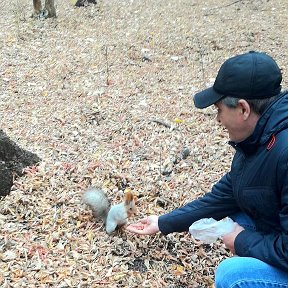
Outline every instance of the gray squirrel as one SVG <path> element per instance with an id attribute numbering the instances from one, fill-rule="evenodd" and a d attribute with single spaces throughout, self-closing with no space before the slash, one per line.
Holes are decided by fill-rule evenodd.
<path id="1" fill-rule="evenodd" d="M 93 216 L 97 219 L 102 219 L 104 222 L 106 227 L 106 231 L 109 235 L 116 230 L 117 226 L 121 226 L 127 224 L 129 217 L 136 212 L 135 197 L 130 191 L 125 193 L 123 202 L 115 205 L 111 207 L 107 197 L 102 189 L 100 188 L 91 187 L 84 192 L 82 199 L 85 204 L 89 206 L 92 211 Z"/>

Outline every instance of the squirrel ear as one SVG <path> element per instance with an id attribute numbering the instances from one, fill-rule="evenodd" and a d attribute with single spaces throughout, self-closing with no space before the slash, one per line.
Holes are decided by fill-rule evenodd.
<path id="1" fill-rule="evenodd" d="M 126 205 L 127 204 L 131 203 L 134 199 L 133 198 L 133 194 L 130 192 L 126 192 L 124 197 L 125 201 Z"/>

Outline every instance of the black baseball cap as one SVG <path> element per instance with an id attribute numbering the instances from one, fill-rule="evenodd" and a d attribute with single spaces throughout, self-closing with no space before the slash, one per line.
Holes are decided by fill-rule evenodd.
<path id="1" fill-rule="evenodd" d="M 194 103 L 197 108 L 205 108 L 217 102 L 226 96 L 249 100 L 250 99 L 263 99 L 272 97 L 280 93 L 281 89 L 282 74 L 277 64 L 273 59 L 273 58 L 266 54 L 261 52 L 250 51 L 250 52 L 232 57 L 225 61 L 220 68 L 213 86 L 200 92 L 195 94 L 194 99 Z"/>

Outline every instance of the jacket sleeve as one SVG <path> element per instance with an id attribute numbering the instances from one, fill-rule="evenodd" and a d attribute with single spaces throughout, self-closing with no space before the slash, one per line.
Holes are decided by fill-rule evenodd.
<path id="1" fill-rule="evenodd" d="M 188 230 L 192 223 L 202 218 L 209 218 L 211 217 L 217 220 L 219 220 L 227 216 L 235 213 L 239 211 L 238 207 L 233 196 L 230 173 L 227 173 L 212 188 L 211 192 L 207 193 L 202 197 L 191 202 L 186 205 L 171 212 L 167 214 L 160 216 L 158 222 L 159 228 L 161 232 L 165 235 L 174 232 L 179 232 L 188 231 Z"/>
<path id="2" fill-rule="evenodd" d="M 277 182 L 280 183 L 279 188 L 279 194 L 281 198 L 281 209 L 279 215 L 281 232 L 268 234 L 244 230 L 236 237 L 234 245 L 235 251 L 238 256 L 251 257 L 256 258 L 274 266 L 288 271 L 288 151 L 286 151 L 285 156 L 280 157 L 280 162 L 277 168 Z"/>

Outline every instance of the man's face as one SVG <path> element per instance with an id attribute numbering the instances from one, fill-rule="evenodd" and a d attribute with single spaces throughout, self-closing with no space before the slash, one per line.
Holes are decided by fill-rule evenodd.
<path id="1" fill-rule="evenodd" d="M 221 124 L 227 129 L 229 136 L 230 140 L 237 143 L 242 141 L 248 137 L 252 133 L 248 126 L 247 121 L 245 121 L 245 112 L 243 112 L 243 108 L 242 106 L 238 104 L 236 108 L 231 108 L 220 102 L 215 104 L 215 105 L 217 109 L 217 121 Z"/>

